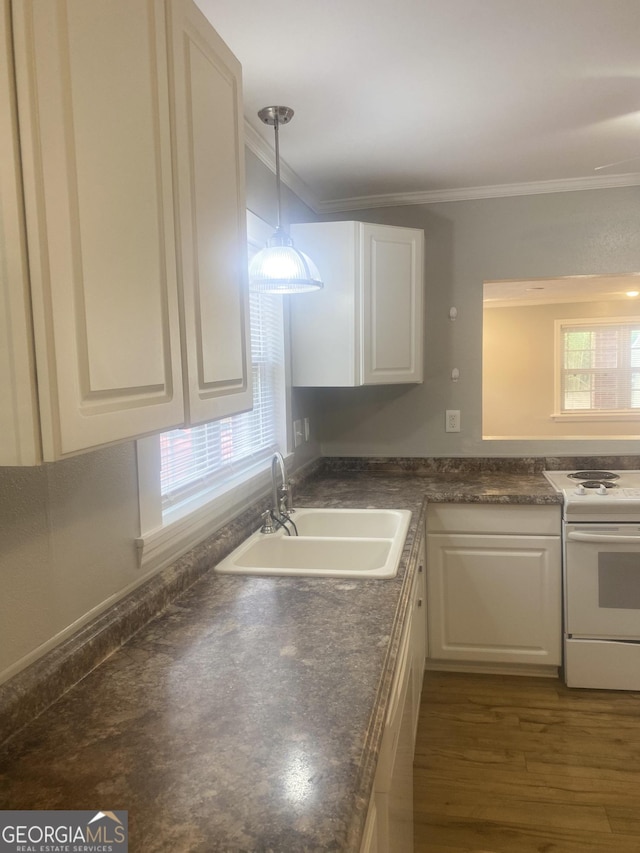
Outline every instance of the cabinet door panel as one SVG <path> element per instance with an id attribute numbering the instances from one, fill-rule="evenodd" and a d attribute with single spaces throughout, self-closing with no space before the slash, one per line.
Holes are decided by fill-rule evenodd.
<path id="1" fill-rule="evenodd" d="M 179 210 L 180 244 L 178 248 L 183 300 L 184 339 L 186 343 L 189 421 L 194 424 L 252 408 L 250 341 L 248 319 L 246 220 L 244 193 L 244 151 L 242 134 L 241 73 L 239 64 L 190 0 L 181 0 L 168 6 L 173 34 L 173 56 L 172 71 L 175 108 L 175 169 Z"/>
<path id="2" fill-rule="evenodd" d="M 422 341 L 423 235 L 414 229 L 389 228 L 367 224 L 362 226 L 362 276 L 367 285 L 363 286 L 363 383 L 368 384 L 422 381 Z"/>
<path id="3" fill-rule="evenodd" d="M 20 171 L 20 158 L 14 90 L 12 36 L 9 4 L 4 1 L 0 15 L 0 121 L 3 131 L 0 135 L 0 400 L 0 466 L 35 465 L 40 459 L 40 438 L 39 434 L 29 290 Z"/>
<path id="4" fill-rule="evenodd" d="M 132 3 L 127 0 L 61 0 L 55 3 L 23 2 L 13 4 L 28 235 L 44 450 L 47 459 L 181 423 L 183 419 L 173 213 L 164 14 L 159 0 Z"/>
<path id="5" fill-rule="evenodd" d="M 561 596 L 560 537 L 529 537 L 450 535 L 429 534 L 428 541 L 429 646 L 432 658 L 490 662 L 508 662 L 559 665 L 561 653 Z"/>

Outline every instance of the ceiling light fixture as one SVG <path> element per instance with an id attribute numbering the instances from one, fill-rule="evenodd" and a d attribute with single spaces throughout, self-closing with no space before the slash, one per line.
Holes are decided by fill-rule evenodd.
<path id="1" fill-rule="evenodd" d="M 290 122 L 294 114 L 293 109 L 281 106 L 268 106 L 258 112 L 259 118 L 266 124 L 274 127 L 275 135 L 276 182 L 277 190 L 277 225 L 276 230 L 263 249 L 254 256 L 249 266 L 249 279 L 251 289 L 258 292 L 278 294 L 290 294 L 303 293 L 321 289 L 323 285 L 319 272 L 313 261 L 304 253 L 294 248 L 292 239 L 281 223 L 281 190 L 279 144 L 279 126 Z"/>
<path id="2" fill-rule="evenodd" d="M 632 291 L 627 291 L 626 294 L 629 297 L 637 297 L 639 294 L 640 296 L 640 291 L 634 291 L 636 290 Z"/>

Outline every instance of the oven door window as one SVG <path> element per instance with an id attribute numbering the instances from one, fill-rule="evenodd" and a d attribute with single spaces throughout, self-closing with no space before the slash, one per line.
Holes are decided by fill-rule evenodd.
<path id="1" fill-rule="evenodd" d="M 600 608 L 625 609 L 640 609 L 640 553 L 619 553 L 602 551 L 598 553 L 598 604 Z"/>

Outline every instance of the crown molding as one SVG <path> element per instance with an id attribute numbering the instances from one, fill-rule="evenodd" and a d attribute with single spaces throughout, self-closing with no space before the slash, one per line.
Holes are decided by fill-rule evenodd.
<path id="1" fill-rule="evenodd" d="M 576 178 L 449 189 L 361 196 L 321 201 L 309 187 L 281 157 L 280 162 L 282 181 L 316 214 L 343 212 L 384 207 L 431 204 L 456 201 L 464 201 L 517 196 L 616 188 L 640 185 L 640 173 L 631 173 L 623 175 L 603 175 Z M 260 134 L 245 120 L 245 144 L 271 171 L 275 173 L 275 152 Z"/>
<path id="2" fill-rule="evenodd" d="M 317 213 L 329 213 L 392 206 L 416 205 L 528 195 L 571 192 L 585 190 L 615 188 L 640 185 L 640 173 L 632 173 L 624 175 L 589 177 L 475 187 L 394 194 L 364 196 L 318 202 Z"/>
<path id="3" fill-rule="evenodd" d="M 318 199 L 308 186 L 286 162 L 280 156 L 280 165 L 281 179 L 301 200 L 316 213 L 320 213 L 320 203 Z M 275 174 L 276 169 L 275 158 L 275 151 L 258 132 L 245 119 L 244 134 L 245 146 L 265 165 Z"/>

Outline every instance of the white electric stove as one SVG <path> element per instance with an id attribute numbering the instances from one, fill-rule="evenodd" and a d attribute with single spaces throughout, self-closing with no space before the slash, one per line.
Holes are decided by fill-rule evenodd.
<path id="1" fill-rule="evenodd" d="M 640 691 L 640 470 L 584 471 L 550 471 L 544 473 L 552 485 L 563 494 L 563 569 L 565 629 L 564 644 L 564 675 L 568 686 Z"/>
<path id="2" fill-rule="evenodd" d="M 564 494 L 563 517 L 568 521 L 601 521 L 640 522 L 640 470 L 619 470 L 613 471 L 591 470 L 581 471 L 545 471 L 545 476 L 556 489 Z"/>

